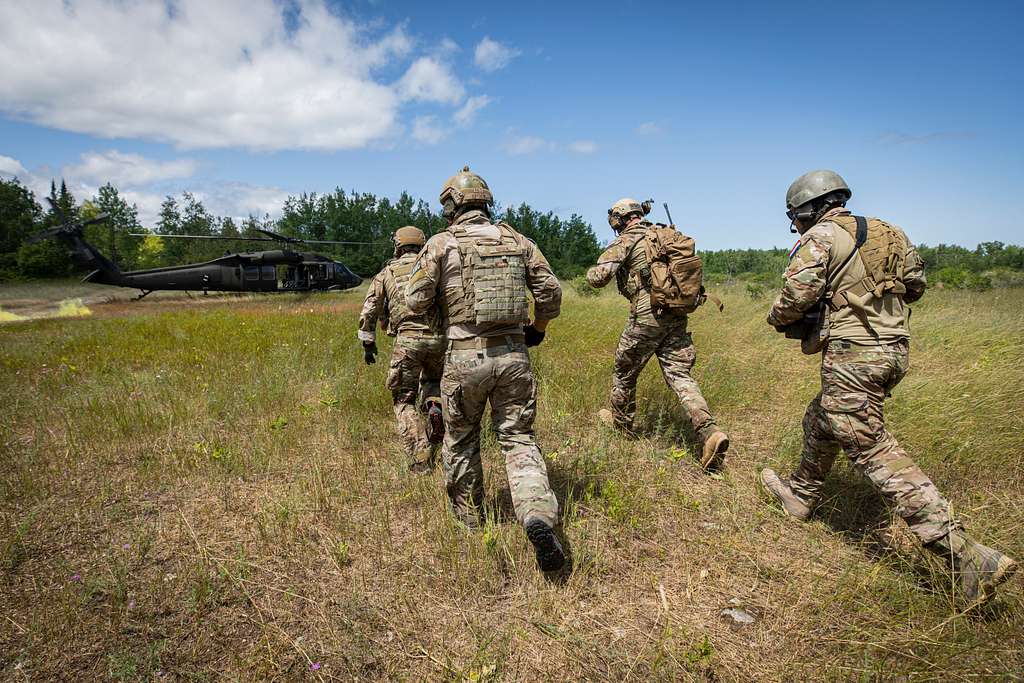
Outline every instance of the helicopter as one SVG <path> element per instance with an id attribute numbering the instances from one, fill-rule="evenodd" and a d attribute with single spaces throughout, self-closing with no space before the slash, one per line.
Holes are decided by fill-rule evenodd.
<path id="1" fill-rule="evenodd" d="M 125 272 L 84 239 L 83 228 L 109 220 L 106 213 L 84 221 L 68 220 L 52 200 L 48 198 L 62 224 L 33 235 L 28 241 L 33 243 L 50 238 L 56 239 L 68 248 L 70 257 L 77 266 L 92 270 L 82 281 L 106 285 L 139 289 L 141 293 L 135 300 L 141 299 L 154 291 L 167 290 L 187 291 L 269 292 L 338 291 L 358 286 L 363 280 L 342 263 L 320 253 L 295 251 L 284 248 L 276 250 L 226 254 L 206 262 Z M 262 237 L 193 236 L 146 233 L 129 233 L 138 237 L 150 236 L 241 241 L 263 241 L 296 245 L 311 243 L 322 244 L 364 244 L 357 242 L 329 241 L 322 240 L 306 241 L 261 229 Z"/>

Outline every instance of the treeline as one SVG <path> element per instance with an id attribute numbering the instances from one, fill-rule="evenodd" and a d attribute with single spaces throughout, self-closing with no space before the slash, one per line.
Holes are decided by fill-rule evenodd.
<path id="1" fill-rule="evenodd" d="M 286 199 L 279 219 L 251 215 L 242 220 L 214 215 L 191 193 L 165 198 L 155 225 L 144 227 L 139 221 L 137 208 L 126 200 L 112 184 L 102 186 L 95 196 L 78 203 L 63 183 L 51 185 L 50 198 L 60 213 L 47 204 L 45 209 L 30 190 L 16 179 L 0 179 L 0 281 L 24 278 L 67 277 L 74 271 L 63 247 L 52 239 L 29 244 L 29 236 L 61 223 L 60 214 L 85 220 L 104 212 L 110 216 L 108 222 L 87 227 L 86 238 L 125 270 L 171 266 L 213 259 L 227 252 L 261 251 L 282 248 L 282 243 L 249 241 L 241 238 L 263 237 L 262 229 L 301 239 L 351 242 L 343 245 L 311 245 L 306 249 L 332 255 L 363 276 L 375 274 L 392 253 L 391 236 L 397 228 L 412 223 L 431 235 L 446 228 L 446 221 L 431 206 L 404 193 L 396 200 L 338 188 L 327 194 L 303 194 Z M 931 282 L 951 286 L 983 289 L 991 286 L 1024 285 L 1024 247 L 986 241 L 972 250 L 953 245 L 918 246 Z M 567 219 L 523 205 L 496 208 L 497 215 L 536 242 L 561 278 L 574 278 L 595 262 L 602 249 L 590 225 L 576 214 Z M 788 251 L 777 249 L 733 249 L 702 252 L 705 274 L 712 280 L 740 279 L 774 285 L 788 263 Z M 132 232 L 229 237 L 237 240 L 198 240 L 132 236 Z"/>
<path id="2" fill-rule="evenodd" d="M 139 221 L 137 208 L 126 201 L 112 184 L 105 185 L 91 198 L 79 204 L 63 184 L 51 186 L 50 197 L 64 215 L 85 220 L 107 212 L 109 221 L 86 228 L 86 239 L 126 270 L 170 266 L 213 259 L 227 252 L 280 249 L 283 243 L 247 241 L 241 238 L 263 237 L 262 229 L 301 239 L 351 242 L 343 245 L 312 244 L 307 247 L 290 247 L 330 254 L 361 275 L 373 275 L 392 255 L 391 235 L 402 225 L 415 225 L 431 235 L 447 227 L 443 217 L 425 202 L 404 193 L 396 200 L 338 188 L 329 194 L 304 194 L 286 199 L 280 218 L 250 216 L 242 220 L 212 215 L 199 199 L 190 193 L 164 199 L 155 225 L 143 227 Z M 48 205 L 45 211 L 30 190 L 16 180 L 0 180 L 0 279 L 66 277 L 72 273 L 72 266 L 62 246 L 49 239 L 31 245 L 26 239 L 34 234 L 61 223 L 60 214 Z M 567 219 L 536 210 L 524 203 L 512 208 L 497 207 L 496 214 L 537 243 L 561 277 L 574 277 L 594 262 L 602 249 L 589 223 L 576 214 Z M 199 240 L 130 236 L 146 232 L 174 235 L 220 236 L 239 240 Z"/>

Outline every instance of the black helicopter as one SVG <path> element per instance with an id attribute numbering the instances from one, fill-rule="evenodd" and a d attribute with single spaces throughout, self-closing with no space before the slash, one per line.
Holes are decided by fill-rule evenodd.
<path id="1" fill-rule="evenodd" d="M 92 270 L 82 281 L 108 285 L 141 289 L 140 299 L 157 290 L 252 292 L 268 292 L 337 291 L 357 287 L 363 280 L 342 263 L 318 253 L 293 251 L 285 249 L 242 253 L 228 253 L 216 259 L 201 263 L 133 271 L 123 271 L 84 239 L 83 230 L 86 226 L 102 222 L 110 217 L 104 213 L 85 221 L 68 220 L 51 200 L 54 210 L 64 223 L 32 236 L 28 241 L 35 242 L 54 237 L 68 248 L 75 265 Z M 245 237 L 158 235 L 163 237 L 281 242 L 288 244 L 303 244 L 307 242 L 266 230 L 259 230 L 265 237 Z M 319 244 L 357 244 L 353 242 L 312 241 Z M 134 234 L 145 238 L 153 233 Z"/>

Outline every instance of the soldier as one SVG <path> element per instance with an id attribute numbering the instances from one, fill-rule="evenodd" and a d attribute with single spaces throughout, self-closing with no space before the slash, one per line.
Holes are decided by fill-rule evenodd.
<path id="1" fill-rule="evenodd" d="M 557 570 L 564 564 L 564 552 L 554 532 L 558 519 L 558 505 L 548 480 L 545 464 L 532 430 L 536 412 L 536 386 L 527 349 L 542 342 L 548 322 L 560 314 L 561 286 L 537 246 L 504 222 L 495 222 L 491 213 L 493 197 L 485 181 L 466 167 L 445 182 L 439 197 L 449 229 L 432 237 L 421 252 L 407 289 L 407 304 L 413 312 L 423 312 L 438 302 L 447 327 L 448 349 L 441 386 L 446 432 L 442 454 L 449 505 L 456 519 L 471 529 L 480 525 L 484 492 L 480 445 L 480 423 L 486 403 L 490 402 L 492 424 L 503 453 L 515 512 L 536 550 L 537 562 L 543 571 Z M 534 321 L 529 320 L 528 291 L 534 298 Z"/>
<path id="2" fill-rule="evenodd" d="M 420 475 L 433 469 L 435 445 L 442 441 L 444 429 L 440 392 L 440 383 L 446 343 L 436 313 L 425 309 L 418 313 L 411 312 L 405 302 L 405 289 L 418 253 L 426 241 L 424 233 L 414 226 L 404 226 L 394 233 L 394 256 L 373 279 L 368 290 L 359 321 L 358 338 L 362 341 L 365 362 L 369 365 L 376 362 L 375 330 L 378 320 L 389 336 L 396 337 L 390 361 L 387 386 L 392 392 L 395 416 L 409 461 L 410 470 Z"/>
<path id="3" fill-rule="evenodd" d="M 833 171 L 814 171 L 797 178 L 787 192 L 787 214 L 801 235 L 785 274 L 783 289 L 768 314 L 768 323 L 791 336 L 803 337 L 805 353 L 822 351 L 821 392 L 810 402 L 803 419 L 804 442 L 800 465 L 787 481 L 768 468 L 761 472 L 761 484 L 781 504 L 786 513 L 805 521 L 819 501 L 824 481 L 840 448 L 906 521 L 923 546 L 948 561 L 958 582 L 957 595 L 970 607 L 988 600 L 996 587 L 1017 569 L 1015 560 L 978 543 L 962 532 L 946 500 L 885 428 L 882 403 L 907 372 L 909 361 L 909 305 L 923 296 L 926 284 L 922 261 L 903 231 L 881 220 L 852 215 L 844 206 L 852 194 L 844 180 Z"/>
<path id="4" fill-rule="evenodd" d="M 616 353 L 611 392 L 612 410 L 602 409 L 599 414 L 602 422 L 632 435 L 636 410 L 636 381 L 652 355 L 656 355 L 665 381 L 678 397 L 701 444 L 700 462 L 704 469 L 719 467 L 730 444 L 727 435 L 718 428 L 691 372 L 697 355 L 688 329 L 686 309 L 652 307 L 651 273 L 646 250 L 650 230 L 657 227 L 643 217 L 650 211 L 650 204 L 624 198 L 614 203 L 608 212 L 608 221 L 617 236 L 585 276 L 592 287 L 602 288 L 615 277 L 619 292 L 631 303 L 630 316 L 620 338 Z M 704 296 L 698 282 L 698 297 Z"/>

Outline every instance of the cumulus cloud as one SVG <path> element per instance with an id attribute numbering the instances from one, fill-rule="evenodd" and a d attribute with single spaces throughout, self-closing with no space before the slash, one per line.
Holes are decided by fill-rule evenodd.
<path id="1" fill-rule="evenodd" d="M 521 51 L 503 44 L 488 37 L 484 37 L 476 46 L 474 52 L 474 61 L 477 66 L 484 71 L 491 72 L 503 69 L 516 57 L 520 55 Z"/>
<path id="2" fill-rule="evenodd" d="M 425 144 L 433 145 L 438 143 L 447 137 L 447 131 L 440 127 L 435 116 L 429 115 L 417 117 L 414 121 L 412 132 L 413 139 Z"/>
<path id="3" fill-rule="evenodd" d="M 170 2 L 117 2 L 110 0 L 39 0 L 0 3 L 0 61 L 5 67 L 0 83 L 0 111 L 45 126 L 105 137 L 143 138 L 174 143 L 183 148 L 318 149 L 327 150 L 360 148 L 395 135 L 402 102 L 420 101 L 457 106 L 465 96 L 462 84 L 439 57 L 415 58 L 397 82 L 388 82 L 380 73 L 400 73 L 411 56 L 414 42 L 401 26 L 386 32 L 360 25 L 332 11 L 325 0 L 302 0 L 284 3 L 273 0 L 177 0 Z M 483 48 L 483 64 L 507 64 L 507 49 Z"/>
<path id="4" fill-rule="evenodd" d="M 454 121 L 458 124 L 463 126 L 471 124 L 475 119 L 480 110 L 492 102 L 492 98 L 486 95 L 481 95 L 468 98 L 465 103 L 453 116 Z"/>
<path id="5" fill-rule="evenodd" d="M 197 165 L 194 161 L 187 159 L 167 161 L 155 161 L 136 154 L 128 154 L 111 150 L 104 152 L 87 152 L 81 156 L 81 162 L 64 168 L 63 172 L 65 176 L 74 178 L 82 182 L 100 185 L 109 182 L 119 187 L 138 186 L 165 180 L 191 177 L 195 172 Z"/>
<path id="6" fill-rule="evenodd" d="M 464 88 L 451 72 L 447 65 L 442 61 L 432 57 L 423 57 L 416 60 L 409 68 L 397 84 L 397 90 L 400 97 L 404 100 L 409 100 L 451 104 L 456 104 L 461 101 L 464 95 Z"/>
<path id="7" fill-rule="evenodd" d="M 579 140 L 571 142 L 566 146 L 570 151 L 579 154 L 592 154 L 597 150 L 598 146 L 594 141 L 588 140 Z"/>

